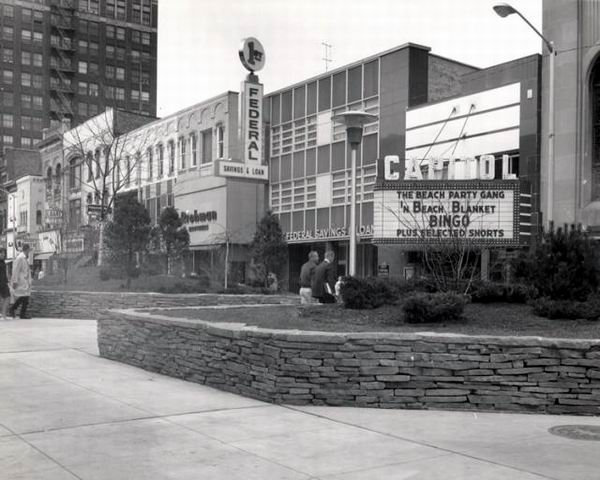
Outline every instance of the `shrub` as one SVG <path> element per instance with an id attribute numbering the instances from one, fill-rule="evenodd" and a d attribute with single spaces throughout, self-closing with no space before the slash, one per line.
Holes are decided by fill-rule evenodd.
<path id="1" fill-rule="evenodd" d="M 99 270 L 99 276 L 101 281 L 108 281 L 111 277 L 109 269 L 103 268 Z"/>
<path id="2" fill-rule="evenodd" d="M 417 279 L 407 280 L 393 279 L 383 280 L 388 283 L 392 289 L 395 294 L 399 296 L 405 296 L 417 292 L 425 292 L 432 293 L 436 291 L 433 283 L 425 279 Z"/>
<path id="3" fill-rule="evenodd" d="M 532 298 L 536 297 L 537 293 L 535 288 L 529 285 L 517 284 L 506 285 L 498 283 L 480 281 L 472 283 L 470 295 L 472 303 L 493 303 L 497 302 L 518 303 L 525 303 Z"/>
<path id="4" fill-rule="evenodd" d="M 533 286 L 538 290 L 540 296 L 547 297 L 557 300 L 566 300 L 585 301 L 588 296 L 597 289 L 600 279 L 599 275 L 595 242 L 587 236 L 580 226 L 573 226 L 555 229 L 553 224 L 549 231 L 544 232 L 541 241 L 531 253 L 523 255 L 512 264 L 516 276 L 522 278 L 524 282 Z"/>
<path id="5" fill-rule="evenodd" d="M 450 292 L 444 292 L 440 293 L 421 293 L 413 295 L 406 299 L 403 305 L 403 310 L 406 323 L 428 323 L 457 320 L 462 316 L 467 301 L 465 296 Z"/>
<path id="6" fill-rule="evenodd" d="M 596 296 L 592 296 L 587 301 L 583 302 L 568 300 L 554 300 L 547 297 L 539 298 L 531 302 L 534 314 L 543 317 L 551 319 L 580 319 L 597 320 L 600 316 L 600 299 Z"/>
<path id="7" fill-rule="evenodd" d="M 388 281 L 375 277 L 362 278 L 350 277 L 345 277 L 341 290 L 341 294 L 346 308 L 355 309 L 374 309 L 386 304 L 394 304 L 398 297 Z"/>

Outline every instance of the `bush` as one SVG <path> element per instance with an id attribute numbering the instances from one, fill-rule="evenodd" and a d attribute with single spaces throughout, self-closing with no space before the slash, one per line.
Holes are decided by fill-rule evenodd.
<path id="1" fill-rule="evenodd" d="M 600 316 L 600 298 L 596 296 L 592 296 L 587 301 L 583 302 L 568 300 L 554 300 L 547 297 L 538 298 L 530 303 L 532 305 L 534 314 L 543 317 L 551 319 L 580 319 L 597 320 Z"/>
<path id="2" fill-rule="evenodd" d="M 388 281 L 375 277 L 362 278 L 350 277 L 345 277 L 343 283 L 341 290 L 341 294 L 346 308 L 355 309 L 374 309 L 386 304 L 392 304 L 397 301 L 398 296 Z"/>
<path id="3" fill-rule="evenodd" d="M 153 257 L 145 259 L 144 263 L 140 266 L 140 273 L 145 276 L 154 276 L 163 274 L 163 270 L 164 260 L 157 256 L 153 256 Z"/>
<path id="4" fill-rule="evenodd" d="M 557 300 L 564 300 L 585 301 L 588 296 L 597 289 L 600 282 L 596 249 L 596 242 L 589 238 L 579 225 L 555 229 L 553 224 L 548 232 L 544 232 L 541 241 L 531 253 L 523 255 L 512 264 L 516 276 L 537 289 L 540 296 L 547 297 Z"/>
<path id="5" fill-rule="evenodd" d="M 395 279 L 391 279 L 385 280 L 390 286 L 396 295 L 404 297 L 405 296 L 417 292 L 433 293 L 436 291 L 434 284 L 426 279 L 419 279 L 405 280 Z"/>
<path id="6" fill-rule="evenodd" d="M 498 283 L 480 281 L 472 283 L 470 295 L 472 303 L 494 303 L 498 302 L 517 303 L 525 303 L 532 298 L 536 298 L 537 294 L 535 287 L 521 284 L 506 285 Z"/>
<path id="7" fill-rule="evenodd" d="M 110 271 L 108 269 L 104 268 L 101 268 L 99 272 L 99 276 L 101 281 L 108 281 L 111 277 Z"/>
<path id="8" fill-rule="evenodd" d="M 465 296 L 450 292 L 445 292 L 441 293 L 421 293 L 413 295 L 406 299 L 403 305 L 403 309 L 406 323 L 428 323 L 457 320 L 462 316 L 467 300 Z"/>

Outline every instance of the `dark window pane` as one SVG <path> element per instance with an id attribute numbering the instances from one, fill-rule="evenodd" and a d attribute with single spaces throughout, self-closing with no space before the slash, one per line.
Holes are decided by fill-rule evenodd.
<path id="1" fill-rule="evenodd" d="M 326 173 L 330 172 L 330 148 L 329 144 L 324 146 L 318 147 L 317 174 Z"/>
<path id="2" fill-rule="evenodd" d="M 316 169 L 316 149 L 313 148 L 306 151 L 306 177 L 310 176 L 315 175 Z"/>
<path id="3" fill-rule="evenodd" d="M 278 125 L 280 122 L 280 97 L 281 96 L 277 95 L 273 97 L 271 102 L 272 106 L 271 115 L 272 125 Z"/>
<path id="4" fill-rule="evenodd" d="M 292 215 L 292 231 L 303 231 L 304 229 L 304 214 L 303 210 L 298 212 L 294 212 Z"/>
<path id="5" fill-rule="evenodd" d="M 307 85 L 307 115 L 310 115 L 316 113 L 317 99 L 317 87 L 316 82 L 314 82 Z"/>
<path id="6" fill-rule="evenodd" d="M 364 97 L 370 97 L 378 94 L 379 88 L 379 71 L 378 60 L 373 61 L 364 65 Z"/>
<path id="7" fill-rule="evenodd" d="M 294 89 L 294 120 L 305 116 L 305 87 L 304 86 Z"/>
<path id="8" fill-rule="evenodd" d="M 322 208 L 317 210 L 317 228 L 322 229 L 329 228 L 329 208 Z"/>
<path id="9" fill-rule="evenodd" d="M 348 71 L 348 102 L 352 102 L 361 99 L 362 91 L 362 66 L 358 66 L 353 68 Z"/>
<path id="10" fill-rule="evenodd" d="M 289 155 L 283 155 L 281 158 L 281 173 L 280 180 L 283 182 L 291 179 L 291 155 L 287 154 Z"/>
<path id="11" fill-rule="evenodd" d="M 335 107 L 346 104 L 346 72 L 344 71 L 333 76 L 333 107 Z"/>
<path id="12" fill-rule="evenodd" d="M 341 228 L 345 226 L 345 221 L 344 208 L 343 206 L 331 207 L 331 228 Z"/>
<path id="13" fill-rule="evenodd" d="M 290 226 L 291 222 L 290 214 L 288 213 L 283 213 L 285 214 L 280 214 L 279 220 L 281 228 L 283 232 L 288 232 L 292 230 L 290 230 L 291 224 Z"/>
<path id="14" fill-rule="evenodd" d="M 271 159 L 270 170 L 270 181 L 271 183 L 275 183 L 279 182 L 279 169 L 280 161 L 278 157 Z"/>
<path id="15" fill-rule="evenodd" d="M 331 76 L 323 79 L 319 80 L 319 111 L 327 110 L 331 108 Z"/>
<path id="16" fill-rule="evenodd" d="M 295 179 L 304 177 L 304 151 L 300 152 L 293 153 L 293 178 Z"/>
<path id="17" fill-rule="evenodd" d="M 287 91 L 282 94 L 282 106 L 281 119 L 282 123 L 289 122 L 292 118 L 292 91 Z"/>
<path id="18" fill-rule="evenodd" d="M 363 137 L 363 165 L 368 165 L 375 164 L 377 160 L 377 150 L 378 134 L 372 134 Z"/>
<path id="19" fill-rule="evenodd" d="M 307 230 L 311 230 L 311 231 L 315 229 L 315 210 L 306 210 L 305 215 L 305 229 Z"/>
<path id="20" fill-rule="evenodd" d="M 338 142 L 332 145 L 332 154 L 331 171 L 345 170 L 345 142 Z"/>
<path id="21" fill-rule="evenodd" d="M 370 202 L 362 204 L 362 225 L 372 225 L 373 223 L 373 202 Z"/>

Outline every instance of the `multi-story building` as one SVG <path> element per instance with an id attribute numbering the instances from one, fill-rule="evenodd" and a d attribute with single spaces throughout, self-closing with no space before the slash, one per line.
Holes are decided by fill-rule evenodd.
<path id="1" fill-rule="evenodd" d="M 12 1 L 0 0 L 0 147 L 31 148 L 41 138 L 43 128 L 56 128 L 66 118 L 73 126 L 103 111 L 108 106 L 135 111 L 150 116 L 156 115 L 156 69 L 158 0 L 32 0 Z"/>

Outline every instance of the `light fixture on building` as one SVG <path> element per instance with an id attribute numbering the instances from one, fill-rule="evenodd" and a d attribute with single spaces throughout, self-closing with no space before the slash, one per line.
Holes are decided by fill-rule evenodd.
<path id="1" fill-rule="evenodd" d="M 363 128 L 365 124 L 371 123 L 377 121 L 377 115 L 371 114 L 361 111 L 348 111 L 333 116 L 332 120 L 337 123 L 344 125 L 346 129 L 347 139 L 351 147 L 351 177 L 350 223 L 349 230 L 350 241 L 349 250 L 348 274 L 353 277 L 356 273 L 356 174 L 356 158 L 358 149 L 362 141 L 363 132 Z"/>
<path id="2" fill-rule="evenodd" d="M 506 17 L 512 14 L 517 14 L 543 41 L 549 52 L 549 83 L 548 106 L 548 149 L 547 194 L 546 221 L 548 228 L 553 219 L 553 200 L 554 178 L 554 95 L 555 69 L 555 62 L 556 50 L 553 42 L 544 37 L 517 9 L 506 3 L 500 3 L 493 6 L 493 10 L 502 18 Z"/>

